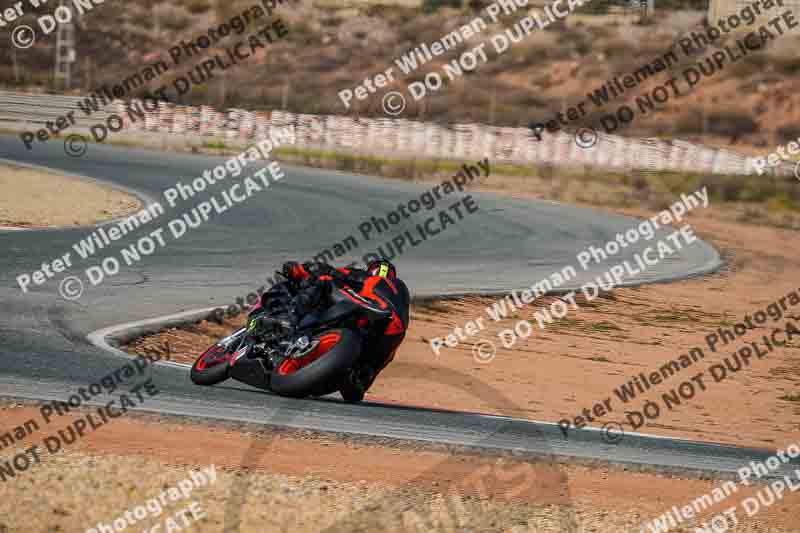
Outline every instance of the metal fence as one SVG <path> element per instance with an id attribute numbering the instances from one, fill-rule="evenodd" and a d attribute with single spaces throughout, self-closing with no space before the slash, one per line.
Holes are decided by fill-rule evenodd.
<path id="1" fill-rule="evenodd" d="M 111 136 L 158 137 L 165 142 L 173 138 L 189 139 L 197 142 L 211 138 L 224 139 L 227 145 L 245 146 L 256 140 L 270 137 L 270 133 L 277 128 L 292 126 L 296 134 L 296 147 L 352 153 L 381 155 L 397 159 L 449 159 L 464 160 L 488 157 L 496 163 L 542 164 L 664 171 L 698 172 L 712 174 L 745 175 L 755 173 L 748 157 L 726 150 L 711 148 L 679 140 L 632 138 L 583 131 L 578 137 L 563 132 L 544 134 L 539 141 L 528 128 L 496 127 L 478 123 L 443 125 L 393 118 L 356 118 L 334 115 L 297 114 L 284 111 L 259 112 L 237 109 L 218 111 L 209 106 L 178 106 L 165 102 L 115 101 L 89 116 L 77 106 L 81 98 L 0 92 L 0 125 L 18 130 L 34 130 L 72 110 L 78 122 L 74 128 L 89 132 L 93 124 L 102 124 L 115 114 L 125 127 Z M 785 163 L 769 170 L 771 175 L 793 176 L 794 165 Z"/>

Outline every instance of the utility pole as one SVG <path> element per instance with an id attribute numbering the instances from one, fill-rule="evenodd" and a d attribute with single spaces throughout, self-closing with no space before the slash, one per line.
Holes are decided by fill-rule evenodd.
<path id="1" fill-rule="evenodd" d="M 495 120 L 496 100 L 496 90 L 497 89 L 493 88 L 491 93 L 489 111 L 488 121 L 489 125 L 494 125 Z"/>
<path id="2" fill-rule="evenodd" d="M 11 48 L 12 64 L 14 77 L 16 85 L 20 83 L 20 79 L 18 62 L 16 52 L 17 48 L 13 45 Z"/>
<path id="3" fill-rule="evenodd" d="M 77 60 L 77 54 L 75 46 L 75 26 L 71 19 L 69 22 L 59 24 L 56 37 L 55 64 L 54 80 L 56 84 L 60 81 L 64 90 L 68 90 L 72 85 L 72 64 Z M 60 0 L 59 7 L 64 6 L 64 0 Z"/>
<path id="4" fill-rule="evenodd" d="M 227 99 L 227 77 L 228 75 L 227 70 L 222 73 L 218 83 L 218 102 L 221 107 L 226 107 L 225 103 Z M 227 17 L 225 15 L 229 13 L 230 9 L 229 1 L 217 0 L 215 12 L 216 12 L 216 19 L 218 23 L 222 23 Z"/>
<path id="5" fill-rule="evenodd" d="M 84 74 L 84 85 L 88 92 L 92 89 L 94 85 L 93 74 L 93 64 L 92 59 L 89 55 L 84 58 L 84 66 L 83 70 Z"/>
<path id="6" fill-rule="evenodd" d="M 290 82 L 288 76 L 285 79 L 285 83 L 282 89 L 281 101 L 281 105 L 280 109 L 284 110 L 288 110 L 288 103 L 290 88 Z"/>

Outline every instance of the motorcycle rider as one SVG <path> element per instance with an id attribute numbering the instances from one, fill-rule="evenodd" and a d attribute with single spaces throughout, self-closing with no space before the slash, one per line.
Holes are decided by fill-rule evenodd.
<path id="1" fill-rule="evenodd" d="M 378 339 L 368 347 L 369 351 L 365 365 L 361 365 L 359 374 L 350 376 L 344 385 L 352 390 L 343 391 L 343 395 L 362 397 L 374 382 L 378 374 L 394 359 L 396 351 L 404 339 L 409 321 L 410 298 L 408 289 L 404 282 L 398 278 L 395 266 L 387 260 L 377 259 L 369 262 L 365 269 L 347 268 L 334 268 L 326 263 L 316 262 L 306 262 L 301 264 L 291 261 L 283 264 L 282 275 L 300 287 L 292 301 L 297 319 L 316 309 L 323 309 L 330 304 L 329 296 L 334 288 L 349 288 L 381 309 L 391 309 L 392 315 Z"/>

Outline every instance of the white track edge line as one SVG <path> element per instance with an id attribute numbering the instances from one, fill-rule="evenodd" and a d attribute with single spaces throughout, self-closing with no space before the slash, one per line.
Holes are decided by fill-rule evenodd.
<path id="1" fill-rule="evenodd" d="M 119 324 L 100 329 L 87 334 L 87 340 L 93 345 L 121 357 L 132 358 L 133 355 L 114 347 L 108 342 L 108 338 L 119 333 L 144 326 L 157 326 L 188 317 L 212 311 L 217 307 L 190 310 L 173 314 Z M 557 422 L 542 421 L 516 418 L 502 415 L 495 415 L 479 413 L 461 412 L 460 414 L 490 419 L 500 419 L 518 423 L 530 423 L 548 426 L 559 426 Z M 624 436 L 633 436 L 641 438 L 678 442 L 697 443 L 688 439 L 646 434 L 635 432 L 625 432 Z M 186 369 L 192 368 L 190 364 L 168 361 L 159 361 L 154 364 L 168 367 Z M 593 433 L 603 433 L 603 428 L 586 427 L 579 430 Z M 705 445 L 725 447 L 729 445 L 717 443 L 701 443 Z"/>

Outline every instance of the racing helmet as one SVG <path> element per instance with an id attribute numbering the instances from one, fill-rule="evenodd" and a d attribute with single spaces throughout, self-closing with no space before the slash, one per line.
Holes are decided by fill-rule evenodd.
<path id="1" fill-rule="evenodd" d="M 375 259 L 377 260 L 372 260 L 367 264 L 366 271 L 372 276 L 378 276 L 390 279 L 396 279 L 397 275 L 396 267 L 389 261 L 384 259 Z"/>

